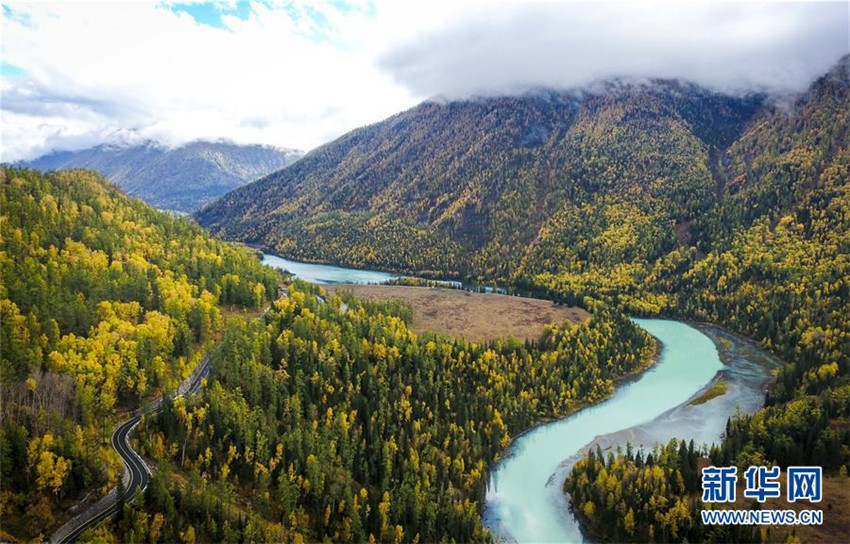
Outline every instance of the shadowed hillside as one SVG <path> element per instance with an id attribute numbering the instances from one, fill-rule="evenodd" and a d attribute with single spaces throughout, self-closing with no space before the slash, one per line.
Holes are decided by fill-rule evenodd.
<path id="1" fill-rule="evenodd" d="M 153 142 L 124 146 L 102 145 L 85 150 L 55 152 L 25 164 L 41 171 L 64 169 L 89 169 L 97 171 L 114 182 L 128 194 L 142 199 L 157 208 L 191 213 L 229 191 L 290 164 L 302 156 L 300 151 L 257 145 L 239 145 L 222 141 L 216 142 L 197 141 L 174 148 L 166 148 Z"/>
<path id="2" fill-rule="evenodd" d="M 311 153 L 296 165 L 229 194 L 197 214 L 200 223 L 225 236 L 264 244 L 291 257 L 440 274 L 499 276 L 516 267 L 524 249 L 540 238 L 542 226 L 568 203 L 589 202 L 608 197 L 631 197 L 638 191 L 649 206 L 659 198 L 664 202 L 664 221 L 685 221 L 712 205 L 716 189 L 710 163 L 715 152 L 735 140 L 763 102 L 763 96 L 729 97 L 677 82 L 657 81 L 650 83 L 615 83 L 582 92 L 539 92 L 518 97 L 500 97 L 448 103 L 427 102 L 377 124 L 359 129 Z"/>

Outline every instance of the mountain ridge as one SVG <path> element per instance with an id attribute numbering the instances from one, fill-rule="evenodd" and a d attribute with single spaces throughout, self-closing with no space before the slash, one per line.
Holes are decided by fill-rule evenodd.
<path id="1" fill-rule="evenodd" d="M 43 171 L 70 168 L 90 169 L 100 172 L 130 195 L 138 197 L 159 208 L 191 213 L 229 191 L 273 171 L 289 165 L 303 155 L 300 151 L 261 144 L 239 145 L 224 139 L 214 140 L 198 140 L 175 146 L 170 146 L 151 140 L 102 144 L 91 148 L 75 151 L 57 151 L 20 164 Z"/>
<path id="2" fill-rule="evenodd" d="M 503 96 L 451 102 L 427 101 L 383 121 L 357 129 L 313 151 L 292 168 L 278 171 L 229 194 L 196 214 L 200 223 L 225 236 L 262 244 L 293 257 L 422 272 L 442 268 L 445 274 L 486 273 L 463 265 L 451 253 L 478 252 L 491 243 L 525 245 L 537 238 L 545 219 L 580 192 L 586 193 L 609 186 L 617 190 L 626 189 L 632 178 L 645 185 L 667 172 L 662 162 L 673 156 L 656 143 L 646 141 L 655 150 L 642 158 L 647 167 L 643 174 L 634 170 L 611 181 L 594 159 L 601 146 L 582 156 L 588 140 L 661 134 L 678 155 L 702 154 L 702 166 L 680 162 L 673 170 L 701 169 L 709 179 L 708 157 L 710 149 L 727 147 L 757 112 L 769 108 L 764 95 L 728 96 L 677 81 L 654 81 L 652 85 L 618 85 L 615 94 L 539 89 L 520 97 Z M 363 249 L 346 250 L 363 238 L 381 238 L 369 224 L 406 233 L 402 246 L 405 255 L 428 251 L 417 239 L 435 241 L 448 256 L 409 257 L 407 262 L 389 263 Z M 339 251 L 321 251 L 316 243 L 303 248 L 305 238 L 318 233 L 323 242 L 340 247 Z M 619 141 L 619 156 L 601 156 L 608 163 L 632 162 L 625 142 Z M 509 216 L 519 229 L 507 233 L 499 215 Z M 631 134 L 607 134 L 613 124 Z M 345 231 L 357 232 L 357 236 L 338 236 Z"/>

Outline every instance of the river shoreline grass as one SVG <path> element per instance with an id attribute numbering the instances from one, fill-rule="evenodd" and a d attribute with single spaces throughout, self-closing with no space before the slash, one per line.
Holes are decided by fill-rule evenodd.
<path id="1" fill-rule="evenodd" d="M 702 404 L 712 399 L 726 394 L 728 386 L 726 381 L 721 380 L 714 383 L 703 393 L 689 402 L 688 405 L 694 406 Z"/>
<path id="2" fill-rule="evenodd" d="M 379 301 L 395 300 L 410 304 L 413 315 L 408 327 L 419 335 L 429 333 L 461 338 L 479 343 L 510 337 L 531 341 L 539 339 L 545 332 L 545 327 L 552 323 L 579 323 L 590 319 L 590 314 L 584 309 L 555 304 L 547 300 L 492 293 L 473 293 L 463 290 L 449 288 L 383 285 L 334 284 L 324 287 L 330 295 L 344 291 L 350 292 L 358 299 Z"/>

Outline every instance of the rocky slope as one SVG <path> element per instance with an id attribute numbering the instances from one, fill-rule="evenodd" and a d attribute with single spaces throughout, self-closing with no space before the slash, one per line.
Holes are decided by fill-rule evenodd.
<path id="1" fill-rule="evenodd" d="M 196 141 L 176 148 L 167 148 L 152 142 L 136 145 L 102 145 L 85 150 L 56 152 L 31 161 L 25 165 L 42 171 L 64 169 L 89 169 L 97 171 L 115 183 L 129 195 L 139 197 L 157 208 L 191 213 L 229 191 L 288 165 L 300 158 L 302 152 L 261 145 L 239 145 L 227 142 Z"/>

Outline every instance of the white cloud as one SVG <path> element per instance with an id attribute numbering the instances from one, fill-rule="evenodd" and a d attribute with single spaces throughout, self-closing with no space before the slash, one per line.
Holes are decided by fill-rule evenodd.
<path id="1" fill-rule="evenodd" d="M 380 64 L 415 94 L 443 94 L 450 97 L 539 86 L 572 87 L 611 77 L 651 77 L 687 79 L 715 89 L 731 91 L 759 89 L 778 91 L 800 90 L 850 50 L 850 2 L 766 3 L 742 2 L 678 2 L 574 3 L 507 4 L 495 9 L 482 9 L 473 17 L 455 20 L 451 24 L 409 41 L 383 57 Z"/>
<path id="2" fill-rule="evenodd" d="M 309 149 L 357 126 L 379 119 L 417 103 L 416 98 L 378 69 L 373 59 L 362 54 L 356 35 L 342 26 L 348 21 L 355 31 L 368 23 L 368 16 L 354 12 L 344 17 L 329 6 L 319 6 L 331 15 L 328 28 L 317 28 L 317 21 L 304 15 L 294 22 L 288 11 L 255 5 L 247 21 L 234 16 L 222 17 L 226 30 L 196 23 L 192 16 L 149 4 L 72 4 L 11 7 L 28 15 L 28 19 L 3 17 L 3 61 L 26 70 L 25 76 L 2 77 L 3 161 L 31 157 L 55 147 L 75 147 L 103 138 L 120 129 L 131 129 L 144 136 L 175 144 L 197 138 L 228 138 L 240 142 L 259 142 Z M 339 44 L 315 39 L 319 31 L 329 33 Z"/>
<path id="3" fill-rule="evenodd" d="M 175 144 L 198 138 L 221 138 L 309 149 L 361 125 L 374 122 L 434 95 L 465 96 L 472 93 L 508 91 L 531 86 L 571 86 L 608 76 L 682 77 L 719 88 L 800 88 L 848 50 L 848 4 L 625 4 L 502 4 L 387 1 L 376 5 L 299 4 L 274 7 L 254 3 L 247 19 L 222 14 L 222 29 L 198 23 L 189 13 L 153 4 L 4 5 L 2 28 L 2 61 L 26 72 L 2 76 L 2 160 L 29 158 L 53 149 L 78 148 L 113 139 L 129 130 L 141 137 Z"/>

